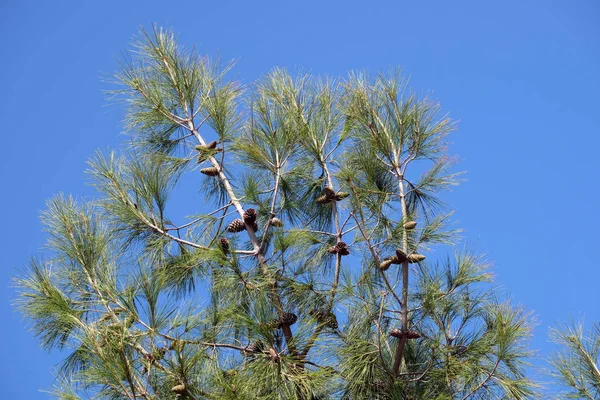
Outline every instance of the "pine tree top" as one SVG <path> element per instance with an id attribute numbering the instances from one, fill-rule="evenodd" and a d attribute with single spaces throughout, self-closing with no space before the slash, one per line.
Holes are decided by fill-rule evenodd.
<path id="1" fill-rule="evenodd" d="M 445 142 L 455 126 L 434 101 L 413 95 L 398 70 L 374 76 L 356 72 L 340 80 L 303 75 L 295 77 L 278 68 L 248 87 L 227 78 L 231 68 L 178 46 L 173 33 L 156 28 L 152 33 L 143 32 L 115 78 L 120 88 L 112 93 L 126 105 L 126 126 L 132 138 L 122 155 L 98 153 L 90 162 L 90 176 L 101 197 L 88 203 L 61 195 L 50 200 L 43 218 L 49 234 L 48 250 L 42 259 L 34 260 L 18 281 L 22 295 L 18 303 L 45 347 L 69 350 L 55 394 L 60 398 L 226 399 L 409 398 L 462 399 L 492 397 L 523 398 L 532 394 L 534 386 L 524 375 L 524 365 L 530 353 L 525 344 L 531 330 L 530 315 L 522 309 L 496 300 L 487 285 L 491 279 L 485 260 L 467 251 L 440 257 L 444 249 L 457 247 L 459 230 L 451 228 L 451 214 L 438 195 L 460 181 Z M 169 204 L 182 183 L 200 186 L 203 200 L 193 216 L 185 219 Z"/>

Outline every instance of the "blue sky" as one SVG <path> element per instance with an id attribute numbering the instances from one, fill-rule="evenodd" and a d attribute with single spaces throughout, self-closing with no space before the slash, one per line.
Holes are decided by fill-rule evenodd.
<path id="1" fill-rule="evenodd" d="M 504 294 L 533 311 L 539 321 L 532 344 L 544 356 L 553 348 L 547 341 L 548 325 L 584 315 L 588 326 L 600 318 L 598 282 L 600 278 L 597 257 L 600 160 L 600 131 L 598 126 L 600 79 L 600 5 L 593 1 L 385 1 L 357 2 L 195 1 L 163 2 L 151 1 L 55 2 L 3 0 L 0 5 L 0 115 L 3 143 L 0 147 L 0 175 L 4 189 L 0 201 L 4 224 L 1 230 L 0 309 L 4 361 L 0 365 L 0 399 L 43 399 L 49 396 L 38 391 L 52 386 L 52 370 L 61 356 L 44 352 L 9 303 L 16 297 L 10 282 L 16 270 L 42 249 L 44 238 L 38 216 L 47 198 L 60 191 L 83 197 L 94 195 L 84 176 L 87 158 L 98 148 L 117 147 L 124 138 L 121 134 L 122 109 L 108 105 L 103 90 L 110 88 L 101 78 L 115 71 L 117 54 L 127 49 L 133 35 L 153 23 L 176 30 L 182 42 L 196 44 L 200 52 L 238 60 L 234 76 L 248 83 L 276 66 L 338 76 L 354 69 L 383 70 L 391 66 L 402 66 L 416 92 L 433 95 L 459 124 L 450 150 L 461 157 L 460 169 L 467 170 L 466 182 L 446 197 L 471 245 L 486 252 Z"/>

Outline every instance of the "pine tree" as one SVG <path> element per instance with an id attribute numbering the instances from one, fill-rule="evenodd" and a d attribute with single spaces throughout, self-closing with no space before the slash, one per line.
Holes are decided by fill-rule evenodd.
<path id="1" fill-rule="evenodd" d="M 600 356 L 600 324 L 595 324 L 588 335 L 584 335 L 583 324 L 571 323 L 572 324 L 551 328 L 551 339 L 561 347 L 550 357 L 550 363 L 553 369 L 549 372 L 565 389 L 561 394 L 560 398 L 595 399 L 600 398 L 600 370 L 599 366 Z"/>
<path id="2" fill-rule="evenodd" d="M 101 195 L 88 203 L 61 194 L 49 201 L 43 219 L 49 235 L 48 252 L 31 262 L 17 280 L 21 293 L 18 303 L 44 348 L 68 351 L 54 393 L 58 398 L 169 399 L 422 399 L 526 398 L 535 387 L 524 375 L 531 317 L 524 309 L 496 300 L 486 260 L 470 251 L 460 251 L 458 230 L 451 228 L 451 216 L 438 193 L 458 183 L 459 175 L 452 171 L 456 160 L 447 154 L 446 139 L 455 126 L 434 101 L 413 95 L 397 70 L 371 77 L 359 72 L 339 81 L 305 75 L 294 77 L 278 68 L 247 88 L 225 77 L 232 66 L 221 64 L 178 45 L 172 33 L 159 29 L 142 34 L 116 76 L 120 88 L 112 94 L 126 104 L 126 125 L 132 141 L 122 155 L 98 153 L 90 162 L 90 178 Z M 201 184 L 204 201 L 188 220 L 181 221 L 168 203 L 183 183 Z"/>

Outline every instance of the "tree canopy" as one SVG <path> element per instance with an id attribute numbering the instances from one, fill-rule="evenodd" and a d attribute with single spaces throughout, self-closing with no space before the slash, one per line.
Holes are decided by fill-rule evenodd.
<path id="1" fill-rule="evenodd" d="M 292 74 L 278 68 L 248 86 L 227 78 L 233 65 L 210 59 L 178 44 L 172 32 L 157 29 L 140 35 L 132 51 L 123 57 L 112 96 L 126 107 L 126 127 L 131 136 L 123 153 L 97 153 L 90 161 L 90 177 L 100 196 L 87 202 L 61 194 L 50 200 L 42 218 L 49 236 L 47 252 L 32 261 L 17 281 L 21 292 L 18 304 L 45 348 L 67 351 L 53 395 L 62 399 L 98 398 L 115 399 L 451 399 L 524 398 L 534 395 L 535 384 L 524 375 L 532 317 L 527 311 L 495 296 L 487 261 L 464 246 L 440 193 L 459 183 L 455 159 L 447 151 L 447 138 L 456 126 L 435 101 L 412 94 L 398 69 L 372 76 L 358 71 L 340 79 Z M 203 199 L 195 213 L 184 218 L 169 203 L 182 184 L 198 186 Z"/>

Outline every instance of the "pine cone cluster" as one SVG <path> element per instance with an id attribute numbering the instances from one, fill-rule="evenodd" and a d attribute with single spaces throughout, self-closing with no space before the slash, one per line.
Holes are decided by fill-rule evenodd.
<path id="1" fill-rule="evenodd" d="M 334 246 L 333 246 L 327 249 L 328 253 L 333 254 L 340 254 L 341 256 L 345 256 L 350 254 L 349 248 L 347 244 L 344 242 L 339 242 Z"/>
<path id="2" fill-rule="evenodd" d="M 234 220 L 230 222 L 226 229 L 227 229 L 228 232 L 235 233 L 240 232 L 246 229 L 245 222 L 240 219 L 234 219 Z"/>
<path id="3" fill-rule="evenodd" d="M 405 252 L 399 249 L 396 249 L 396 255 L 391 257 L 390 260 L 392 263 L 393 264 L 401 264 L 405 261 L 406 261 L 408 257 L 407 256 Z"/>
<path id="4" fill-rule="evenodd" d="M 316 204 L 326 204 L 335 201 L 340 201 L 344 199 L 350 195 L 346 192 L 336 192 L 332 189 L 328 187 L 324 187 L 322 194 L 316 199 Z"/>
<path id="5" fill-rule="evenodd" d="M 415 253 L 408 255 L 403 251 L 399 249 L 396 249 L 396 255 L 388 258 L 380 264 L 380 269 L 385 271 L 389 268 L 391 264 L 395 264 L 399 265 L 408 260 L 409 263 L 417 263 L 422 261 L 427 258 L 423 255 Z"/>

